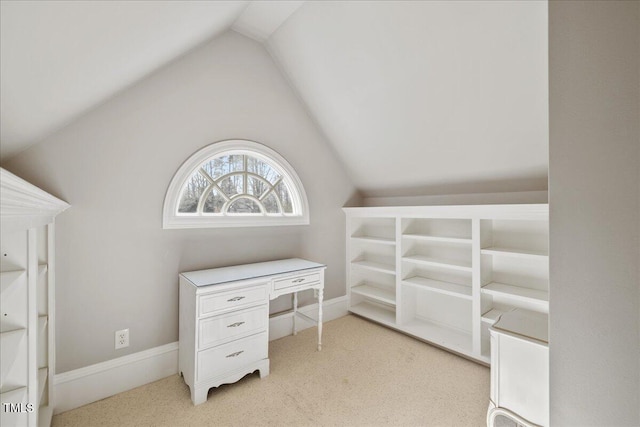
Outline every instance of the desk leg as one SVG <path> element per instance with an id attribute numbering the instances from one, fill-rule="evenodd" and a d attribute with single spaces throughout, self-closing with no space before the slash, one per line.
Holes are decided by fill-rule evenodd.
<path id="1" fill-rule="evenodd" d="M 318 289 L 318 325 L 318 351 L 321 351 L 322 341 L 322 317 L 323 295 L 323 288 L 319 288 L 321 289 Z"/>
<path id="2" fill-rule="evenodd" d="M 297 296 L 297 292 L 294 292 L 293 295 L 293 335 L 297 335 L 297 307 L 298 301 Z"/>

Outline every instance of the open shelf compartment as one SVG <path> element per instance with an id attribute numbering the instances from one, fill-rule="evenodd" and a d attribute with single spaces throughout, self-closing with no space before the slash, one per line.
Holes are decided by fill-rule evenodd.
<path id="1" fill-rule="evenodd" d="M 421 339 L 425 340 L 442 347 L 449 348 L 460 353 L 468 355 L 472 353 L 472 337 L 471 332 L 450 327 L 451 326 L 436 323 L 426 319 L 415 319 L 403 324 L 403 330 L 412 335 Z"/>
<path id="2" fill-rule="evenodd" d="M 353 238 L 349 248 L 349 256 L 353 267 L 359 269 L 364 269 L 380 273 L 395 275 L 395 266 L 396 250 L 395 245 L 385 244 L 369 244 L 372 241 L 383 237 L 379 235 L 374 237 L 373 236 Z M 385 220 L 384 224 L 396 224 Z M 380 226 L 376 229 L 381 228 L 384 230 L 387 228 Z M 372 219 L 366 218 L 367 222 Z M 352 285 L 356 282 L 352 281 Z"/>
<path id="3" fill-rule="evenodd" d="M 470 270 L 443 269 L 429 264 L 415 263 L 404 259 L 402 264 L 403 286 L 415 287 L 418 290 L 422 290 L 440 293 L 454 297 L 472 300 L 472 276 Z"/>
<path id="4" fill-rule="evenodd" d="M 395 218 L 352 218 L 351 229 L 352 229 L 351 238 L 355 241 L 361 241 L 367 243 L 371 243 L 391 245 L 395 245 Z"/>
<path id="5" fill-rule="evenodd" d="M 388 305 L 376 303 L 377 302 L 365 299 L 350 306 L 349 311 L 355 314 L 359 315 L 388 326 L 396 326 L 396 312 L 394 307 Z"/>
<path id="6" fill-rule="evenodd" d="M 402 245 L 402 260 L 424 266 L 437 267 L 441 269 L 464 271 L 470 272 L 472 268 L 472 253 L 470 244 L 459 244 L 459 238 L 454 238 L 438 236 L 422 236 L 412 234 L 403 236 Z"/>
<path id="7" fill-rule="evenodd" d="M 370 283 L 366 282 L 362 282 L 357 285 L 351 288 L 351 293 L 359 295 L 372 300 L 391 305 L 395 305 L 396 299 L 396 294 L 395 289 L 390 289 Z"/>
<path id="8" fill-rule="evenodd" d="M 467 219 L 439 218 L 406 218 L 402 220 L 402 231 L 403 237 L 422 240 L 441 242 L 464 244 L 470 245 L 472 240 L 471 225 L 471 221 Z"/>
<path id="9" fill-rule="evenodd" d="M 401 297 L 402 305 L 400 327 L 408 333 L 422 339 L 467 355 L 472 354 L 472 341 L 471 300 L 458 297 L 432 290 L 428 288 L 419 288 L 411 285 L 403 284 Z"/>
<path id="10" fill-rule="evenodd" d="M 12 271 L 10 272 L 1 272 L 0 277 L 0 332 L 8 332 L 14 330 L 23 329 L 27 327 L 27 313 L 24 309 L 27 304 L 27 275 L 25 271 Z"/>
<path id="11" fill-rule="evenodd" d="M 549 290 L 549 266 L 547 257 L 528 254 L 524 256 L 512 256 L 515 252 L 507 256 L 498 256 L 484 251 L 481 256 L 481 294 L 491 296 L 493 300 L 506 306 L 526 308 L 537 311 L 548 312 Z"/>
<path id="12" fill-rule="evenodd" d="M 486 255 L 505 256 L 548 260 L 549 247 L 548 238 L 549 232 L 548 221 L 544 220 L 494 220 L 481 220 L 481 254 Z"/>
<path id="13" fill-rule="evenodd" d="M 3 393 L 16 389 L 27 386 L 28 380 L 27 361 L 28 363 L 28 354 L 27 329 L 21 329 L 0 333 L 0 376 L 2 379 L 2 385 L 0 392 Z"/>

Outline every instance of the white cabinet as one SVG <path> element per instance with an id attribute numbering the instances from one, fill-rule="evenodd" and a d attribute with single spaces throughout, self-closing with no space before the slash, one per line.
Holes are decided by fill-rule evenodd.
<path id="1" fill-rule="evenodd" d="M 487 425 L 493 427 L 496 423 L 496 417 L 500 415 L 505 416 L 526 427 L 545 426 L 549 425 L 549 371 L 548 348 L 548 318 L 546 314 L 518 308 L 504 314 L 500 318 L 490 329 L 491 339 L 491 380 L 490 403 L 487 416 Z"/>
<path id="2" fill-rule="evenodd" d="M 318 324 L 318 349 L 320 349 L 322 329 L 322 294 L 324 286 L 324 265 L 300 259 L 281 260 L 181 273 L 180 278 L 179 351 L 179 370 L 190 389 L 193 403 L 197 405 L 205 402 L 209 388 L 237 381 L 247 374 L 259 370 L 261 378 L 269 374 L 268 343 L 269 301 L 281 295 L 294 294 L 293 315 L 295 333 L 295 316 L 303 314 L 298 312 L 296 292 L 313 288 L 317 292 L 319 305 L 318 319 L 311 319 Z"/>
<path id="3" fill-rule="evenodd" d="M 208 390 L 221 384 L 234 382 L 251 372 L 259 369 L 261 377 L 269 374 L 268 345 L 268 282 L 262 279 L 246 280 L 228 284 L 204 286 L 199 287 L 189 280 L 189 273 L 180 275 L 179 369 L 190 388 L 192 401 L 197 405 L 206 401 Z"/>
<path id="4" fill-rule="evenodd" d="M 1 168 L 0 169 L 0 204 L 2 227 L 0 260 L 0 398 L 2 405 L 0 412 L 0 425 L 15 426 L 50 425 L 53 410 L 53 384 L 55 347 L 54 330 L 55 287 L 54 262 L 54 217 L 70 206 Z"/>
<path id="5" fill-rule="evenodd" d="M 350 310 L 365 317 L 374 318 L 380 322 L 387 325 L 395 324 L 397 292 L 396 279 L 396 261 L 397 257 L 396 230 L 396 220 L 392 217 L 377 216 L 373 217 L 354 216 L 348 219 L 348 268 L 350 296 Z"/>
<path id="6" fill-rule="evenodd" d="M 351 312 L 479 361 L 490 363 L 490 341 L 489 326 L 503 313 L 517 307 L 548 313 L 548 204 L 530 205 L 491 205 L 346 208 L 347 284 Z"/>

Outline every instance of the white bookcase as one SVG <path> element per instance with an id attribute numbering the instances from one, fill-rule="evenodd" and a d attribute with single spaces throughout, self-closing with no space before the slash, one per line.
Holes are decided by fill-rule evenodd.
<path id="1" fill-rule="evenodd" d="M 523 205 L 488 205 L 346 208 L 347 284 L 351 312 L 476 360 L 490 364 L 490 341 L 489 328 L 502 313 L 518 307 L 548 314 L 548 204 Z"/>
<path id="2" fill-rule="evenodd" d="M 349 258 L 350 310 L 365 317 L 372 318 L 386 325 L 395 325 L 397 298 L 397 255 L 396 222 L 395 218 L 382 216 L 372 217 L 361 217 L 355 216 L 349 219 Z"/>
<path id="3" fill-rule="evenodd" d="M 0 167 L 0 206 L 2 234 L 0 241 L 0 397 L 2 404 L 0 411 L 0 426 L 50 426 L 53 409 L 53 383 L 55 350 L 54 325 L 54 219 L 57 214 L 66 209 L 69 205 L 8 172 Z"/>

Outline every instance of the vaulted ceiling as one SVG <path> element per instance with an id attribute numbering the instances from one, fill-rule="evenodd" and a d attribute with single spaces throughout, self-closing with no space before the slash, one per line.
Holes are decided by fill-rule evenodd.
<path id="1" fill-rule="evenodd" d="M 369 195 L 458 192 L 481 191 L 546 190 L 548 141 L 547 2 L 353 1 L 331 2 L 300 1 L 122 2 L 1 2 L 0 91 L 1 151 L 3 161 L 49 136 L 104 101 L 207 40 L 231 29 L 262 42 L 276 61 L 347 168 L 356 186 Z"/>

